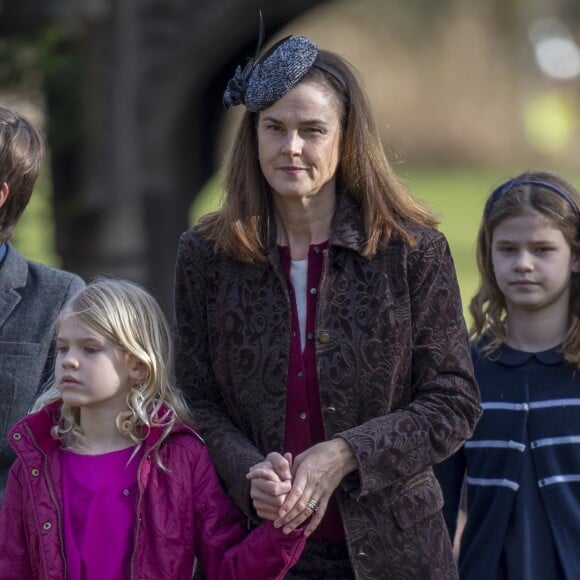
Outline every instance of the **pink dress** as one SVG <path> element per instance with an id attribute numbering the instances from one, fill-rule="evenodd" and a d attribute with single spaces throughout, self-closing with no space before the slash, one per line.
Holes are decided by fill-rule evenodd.
<path id="1" fill-rule="evenodd" d="M 129 448 L 98 455 L 79 454 L 68 450 L 61 450 L 64 543 L 69 579 L 74 580 L 123 580 L 129 576 L 134 542 L 134 527 L 137 493 L 137 469 L 143 452 L 131 458 L 135 448 Z"/>

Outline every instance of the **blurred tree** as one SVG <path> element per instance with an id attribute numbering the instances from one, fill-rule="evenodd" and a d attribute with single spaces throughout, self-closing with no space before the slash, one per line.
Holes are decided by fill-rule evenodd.
<path id="1" fill-rule="evenodd" d="M 215 172 L 222 143 L 222 91 L 235 66 L 254 53 L 258 28 L 258 10 L 263 9 L 268 38 L 296 17 L 316 5 L 329 4 L 319 14 L 313 37 L 329 48 L 357 55 L 375 92 L 376 111 L 384 120 L 386 143 L 391 138 L 416 161 L 442 164 L 546 161 L 545 153 L 532 151 L 525 137 L 521 111 L 529 93 L 552 80 L 540 77 L 526 33 L 530 20 L 548 15 L 563 20 L 577 36 L 580 13 L 578 0 L 493 0 L 484 4 L 457 0 L 412 0 L 404 3 L 393 0 L 195 0 L 8 0 L 0 3 L 0 81 L 24 86 L 35 102 L 43 102 L 52 161 L 57 250 L 64 266 L 88 278 L 98 273 L 125 276 L 147 284 L 170 310 L 175 252 L 178 235 L 188 226 L 188 208 L 204 183 Z M 566 88 L 574 97 L 578 81 L 570 81 Z M 566 154 L 575 161 L 575 149 L 571 145 Z M 544 125 L 536 123 L 536 133 L 545 134 Z M 577 111 L 577 98 L 570 107 Z"/>
<path id="2" fill-rule="evenodd" d="M 56 245 L 64 266 L 88 279 L 99 273 L 128 277 L 146 285 L 154 291 L 167 311 L 171 311 L 174 261 L 178 235 L 188 227 L 188 208 L 196 194 L 215 171 L 218 132 L 223 112 L 221 94 L 236 65 L 254 52 L 257 39 L 259 9 L 263 11 L 267 37 L 321 0 L 125 0 L 118 2 L 112 0 L 23 0 L 1 4 L 0 34 L 4 40 L 27 34 L 37 49 L 33 70 L 42 70 L 51 160 L 56 227 Z M 15 57 L 22 52 L 11 50 Z"/>

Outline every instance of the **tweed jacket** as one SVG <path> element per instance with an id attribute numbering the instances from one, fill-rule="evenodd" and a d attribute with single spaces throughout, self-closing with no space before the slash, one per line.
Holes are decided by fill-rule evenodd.
<path id="1" fill-rule="evenodd" d="M 65 302 L 84 287 L 84 282 L 74 274 L 27 260 L 8 243 L 7 253 L 0 267 L 0 503 L 4 490 L 9 468 L 15 457 L 6 440 L 9 429 L 28 412 L 52 370 L 54 350 L 53 341 L 55 320 Z"/>
<path id="2" fill-rule="evenodd" d="M 143 444 L 144 452 L 137 470 L 138 484 L 130 578 L 142 580 L 190 580 L 197 558 L 207 580 L 237 580 L 255 578 L 262 580 L 280 580 L 302 552 L 305 541 L 302 529 L 287 535 L 268 522 L 248 534 L 243 516 L 222 489 L 204 444 L 198 435 L 185 425 L 176 424 L 162 442 L 162 428 L 153 426 Z M 50 430 L 61 406 L 59 401 L 21 420 L 10 432 L 10 440 L 19 456 L 10 470 L 5 501 L 0 511 L 0 578 L 7 580 L 18 579 L 65 580 L 69 577 L 63 541 L 62 516 L 63 501 L 60 463 L 59 442 L 50 436 Z M 166 470 L 159 467 L 156 461 L 157 454 Z"/>
<path id="3" fill-rule="evenodd" d="M 431 466 L 451 454 L 470 435 L 480 414 L 479 396 L 474 377 L 455 271 L 445 237 L 433 229 L 414 227 L 417 244 L 412 247 L 396 236 L 370 260 L 362 255 L 364 236 L 360 208 L 346 193 L 339 201 L 329 246 L 325 251 L 316 318 L 315 346 L 322 414 L 326 438 L 343 437 L 351 446 L 358 462 L 356 475 L 347 477 L 335 492 L 343 520 L 350 557 L 357 579 L 453 579 L 456 575 L 450 542 L 441 513 L 443 498 Z M 291 326 L 291 301 L 274 242 L 264 263 L 242 263 L 214 251 L 213 245 L 194 228 L 182 234 L 177 255 L 175 308 L 176 372 L 178 384 L 184 389 L 218 471 L 230 495 L 249 517 L 252 513 L 246 472 L 270 451 L 284 451 L 284 423 Z"/>

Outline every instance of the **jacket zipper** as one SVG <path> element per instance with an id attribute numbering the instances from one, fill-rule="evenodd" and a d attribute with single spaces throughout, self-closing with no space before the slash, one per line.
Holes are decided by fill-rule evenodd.
<path id="1" fill-rule="evenodd" d="M 68 569 L 65 555 L 62 525 L 62 520 L 59 507 L 56 498 L 51 480 L 49 474 L 47 456 L 40 446 L 38 445 L 34 436 L 29 426 L 25 424 L 24 426 L 34 446 L 43 457 L 43 470 L 49 493 L 57 515 L 57 527 L 59 539 L 59 546 L 63 562 L 64 573 L 63 580 L 66 580 L 68 576 Z"/>
<path id="2" fill-rule="evenodd" d="M 149 460 L 152 450 L 150 449 L 143 456 L 140 462 L 137 472 L 137 480 L 139 493 L 136 507 L 135 520 L 135 527 L 133 553 L 131 557 L 130 572 L 130 576 L 131 580 L 134 580 L 135 576 L 135 562 L 141 525 L 140 522 L 140 514 L 144 489 L 141 478 L 142 470 L 145 461 Z"/>

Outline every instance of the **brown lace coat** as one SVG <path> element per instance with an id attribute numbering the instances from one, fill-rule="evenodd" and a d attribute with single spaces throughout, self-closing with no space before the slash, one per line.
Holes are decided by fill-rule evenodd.
<path id="1" fill-rule="evenodd" d="M 315 339 L 322 411 L 327 438 L 339 436 L 350 442 L 358 461 L 357 476 L 346 478 L 336 491 L 356 579 L 450 580 L 456 576 L 449 539 L 441 514 L 442 494 L 431 467 L 455 451 L 472 432 L 480 413 L 478 389 L 475 384 L 455 272 L 445 237 L 434 230 L 416 228 L 417 245 L 412 248 L 397 238 L 370 260 L 362 257 L 363 231 L 358 207 L 345 195 L 337 211 L 334 230 L 325 258 L 319 294 Z M 270 451 L 283 451 L 286 387 L 290 339 L 290 300 L 275 246 L 264 264 L 246 264 L 216 253 L 194 228 L 182 235 L 178 251 L 176 277 L 176 375 L 179 386 L 184 389 L 221 478 L 236 503 L 251 517 L 249 486 L 244 474 Z"/>

